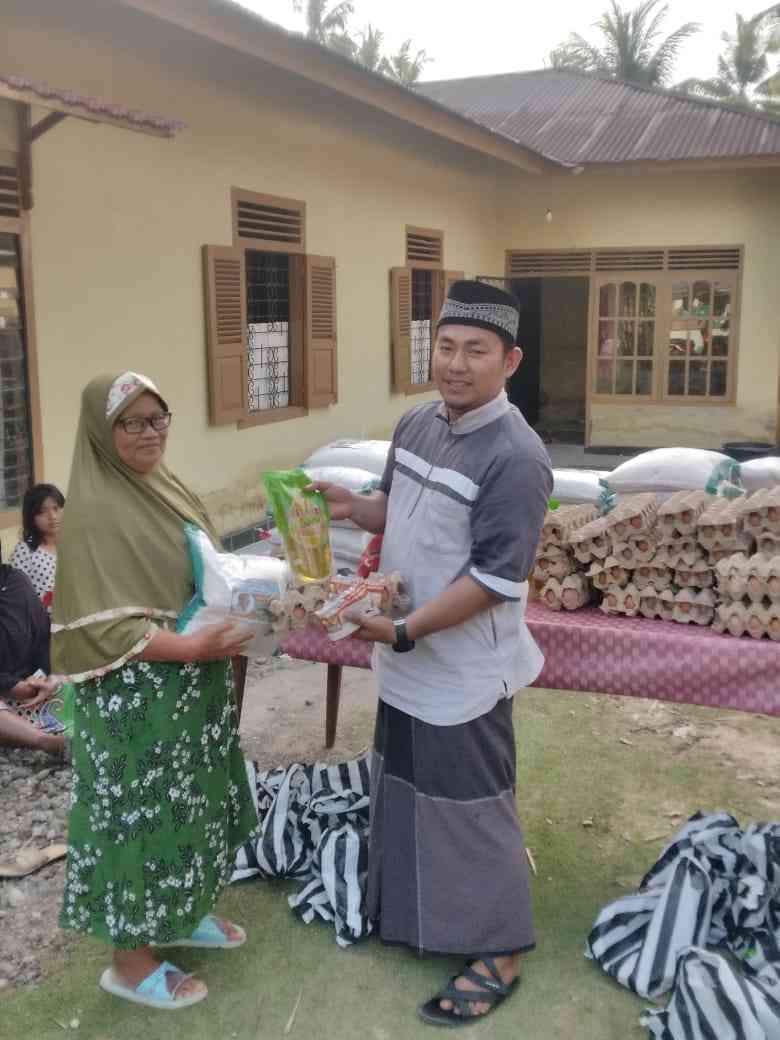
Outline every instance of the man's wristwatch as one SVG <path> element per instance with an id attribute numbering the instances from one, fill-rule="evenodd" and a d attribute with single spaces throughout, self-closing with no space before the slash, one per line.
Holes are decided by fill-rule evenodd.
<path id="1" fill-rule="evenodd" d="M 407 652 L 413 650 L 415 646 L 415 642 L 408 637 L 406 626 L 406 619 L 398 619 L 393 621 L 395 632 L 395 640 L 392 645 L 392 649 L 396 652 L 401 653 Z"/>

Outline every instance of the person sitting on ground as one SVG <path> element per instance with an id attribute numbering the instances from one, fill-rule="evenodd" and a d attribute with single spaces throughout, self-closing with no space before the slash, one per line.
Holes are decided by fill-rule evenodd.
<path id="1" fill-rule="evenodd" d="M 49 617 L 27 576 L 8 564 L 3 564 L 0 552 L 0 743 L 41 750 L 53 755 L 64 756 L 67 740 L 60 734 L 48 733 L 18 713 L 20 705 L 28 712 L 42 704 L 53 695 L 58 683 L 49 677 Z"/>
<path id="2" fill-rule="evenodd" d="M 10 564 L 25 574 L 30 580 L 38 596 L 50 612 L 53 599 L 57 561 L 57 541 L 65 499 L 62 493 L 55 485 L 42 483 L 32 486 L 25 494 L 22 507 L 23 521 L 22 540 L 17 544 L 10 558 Z"/>

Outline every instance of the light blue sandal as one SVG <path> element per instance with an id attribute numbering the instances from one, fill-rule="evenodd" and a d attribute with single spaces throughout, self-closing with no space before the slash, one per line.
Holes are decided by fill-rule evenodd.
<path id="1" fill-rule="evenodd" d="M 107 968 L 103 973 L 100 980 L 100 987 L 108 993 L 134 1003 L 161 1010 L 175 1010 L 191 1006 L 205 999 L 207 990 L 194 995 L 177 997 L 177 992 L 183 983 L 194 976 L 184 973 L 170 962 L 165 961 L 135 988 L 123 983 L 115 976 L 112 968 Z M 171 992 L 168 988 L 166 976 L 171 973 L 177 974 L 181 976 Z"/>
<path id="2" fill-rule="evenodd" d="M 238 939 L 228 939 L 214 916 L 208 913 L 201 921 L 190 937 L 163 944 L 167 947 L 187 947 L 217 949 L 232 949 L 242 946 L 246 941 L 246 931 L 231 922 L 233 928 L 237 929 L 240 934 Z"/>

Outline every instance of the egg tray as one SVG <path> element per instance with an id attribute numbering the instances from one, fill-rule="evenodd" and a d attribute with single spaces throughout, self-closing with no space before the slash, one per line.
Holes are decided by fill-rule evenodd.
<path id="1" fill-rule="evenodd" d="M 780 485 L 770 488 L 763 488 L 739 500 L 739 513 L 743 521 L 745 530 L 755 535 L 766 533 L 780 536 Z"/>
<path id="2" fill-rule="evenodd" d="M 542 556 L 537 558 L 532 574 L 536 580 L 544 582 L 551 577 L 560 580 L 577 571 L 578 564 L 571 554 L 564 554 L 556 557 Z"/>
<path id="3" fill-rule="evenodd" d="M 587 504 L 581 505 L 568 505 L 560 506 L 554 510 L 548 510 L 542 527 L 541 538 L 543 542 L 560 546 L 568 546 L 572 532 L 598 518 L 598 511 L 595 506 Z"/>
<path id="4" fill-rule="evenodd" d="M 772 603 L 780 603 L 780 555 L 770 556 L 759 553 L 749 556 L 742 554 L 735 554 L 723 560 L 717 565 L 716 574 L 721 598 L 734 601 L 746 598 L 751 602 L 760 604 L 767 600 Z"/>
<path id="5" fill-rule="evenodd" d="M 701 589 L 683 588 L 676 591 L 670 588 L 657 592 L 651 588 L 640 589 L 640 613 L 646 617 L 655 617 L 682 624 L 696 624 L 700 626 L 709 626 L 713 619 L 717 601 L 713 589 Z"/>
<path id="6" fill-rule="evenodd" d="M 605 559 L 611 552 L 611 543 L 607 533 L 606 517 L 600 517 L 576 529 L 570 535 L 570 547 L 576 559 L 583 564 L 588 564 L 595 559 Z"/>
<path id="7" fill-rule="evenodd" d="M 746 634 L 755 639 L 766 637 L 776 642 L 780 642 L 780 603 L 774 603 L 767 607 L 757 603 L 746 604 L 740 601 L 730 601 L 719 604 L 716 608 L 712 627 L 718 632 L 738 637 Z"/>
<path id="8" fill-rule="evenodd" d="M 705 491 L 695 491 L 680 491 L 673 494 L 659 506 L 656 522 L 656 527 L 661 538 L 670 540 L 688 535 L 695 534 L 698 519 L 712 501 L 712 496 Z"/>
<path id="9" fill-rule="evenodd" d="M 540 592 L 540 601 L 542 605 L 553 611 L 567 610 L 572 611 L 588 605 L 590 598 L 590 589 L 588 581 L 585 575 L 581 573 L 568 575 L 561 581 L 555 578 L 551 578 L 546 581 Z"/>
<path id="10" fill-rule="evenodd" d="M 603 518 L 607 523 L 606 529 L 611 539 L 618 542 L 627 540 L 629 536 L 649 531 L 654 528 L 658 509 L 658 503 L 657 496 L 652 492 L 619 497 L 617 504 L 613 510 Z"/>

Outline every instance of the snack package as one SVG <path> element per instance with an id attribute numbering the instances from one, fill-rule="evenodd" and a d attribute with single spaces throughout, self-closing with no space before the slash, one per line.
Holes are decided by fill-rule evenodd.
<path id="1" fill-rule="evenodd" d="M 319 492 L 304 490 L 312 483 L 308 475 L 301 469 L 286 471 L 268 472 L 263 475 L 263 481 L 274 518 L 283 539 L 287 561 L 297 581 L 306 582 L 318 582 L 329 579 L 332 569 L 332 558 L 329 535 L 330 516 L 326 500 Z"/>
<path id="2" fill-rule="evenodd" d="M 192 560 L 195 583 L 195 594 L 177 620 L 176 631 L 188 634 L 196 632 L 207 626 L 234 620 L 246 626 L 254 637 L 244 651 L 246 657 L 269 657 L 278 643 L 278 615 L 274 608 L 283 598 L 291 583 L 290 569 L 286 562 L 272 557 L 219 553 L 206 533 L 194 525 L 185 523 L 185 533 Z"/>
<path id="3" fill-rule="evenodd" d="M 348 637 L 357 631 L 360 625 L 345 615 L 352 614 L 399 616 L 408 613 L 411 605 L 400 575 L 396 573 L 385 575 L 374 573 L 367 579 L 352 581 L 334 579 L 330 585 L 331 594 L 327 601 L 315 612 L 315 616 L 325 629 L 330 640 L 335 641 Z"/>

